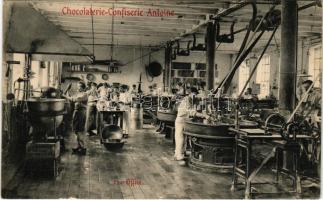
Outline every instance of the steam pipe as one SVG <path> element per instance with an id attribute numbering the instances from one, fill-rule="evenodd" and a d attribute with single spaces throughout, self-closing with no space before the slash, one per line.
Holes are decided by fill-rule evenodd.
<path id="1" fill-rule="evenodd" d="M 254 1 L 241 1 L 236 4 L 226 9 L 219 12 L 220 13 L 215 14 L 215 16 L 211 16 L 209 20 L 207 20 L 204 22 L 200 24 L 196 27 L 190 31 L 186 32 L 182 34 L 178 37 L 174 38 L 175 39 L 170 40 L 170 42 L 178 40 L 196 32 L 199 28 L 205 25 L 209 22 L 213 20 L 218 19 L 222 17 L 224 17 L 246 6 L 249 4 L 253 4 L 256 2 Z"/>

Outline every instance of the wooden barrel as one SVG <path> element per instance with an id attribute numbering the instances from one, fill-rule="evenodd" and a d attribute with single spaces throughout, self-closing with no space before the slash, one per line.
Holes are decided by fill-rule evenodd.
<path id="1" fill-rule="evenodd" d="M 137 107 L 132 107 L 130 113 L 130 131 L 132 130 L 136 130 L 144 128 L 143 127 L 143 110 L 142 106 L 135 106 Z"/>

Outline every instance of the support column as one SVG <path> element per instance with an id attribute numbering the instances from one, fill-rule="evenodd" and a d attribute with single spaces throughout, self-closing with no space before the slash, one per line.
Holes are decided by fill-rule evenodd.
<path id="1" fill-rule="evenodd" d="M 297 19 L 298 21 L 297 14 L 297 0 L 282 0 L 282 10 L 281 33 L 281 42 L 280 65 L 280 76 L 279 99 L 279 108 L 283 110 L 288 110 L 292 111 L 295 103 L 296 80 L 297 48 Z"/>
<path id="2" fill-rule="evenodd" d="M 206 83 L 206 87 L 208 90 L 212 90 L 214 86 L 214 72 L 215 54 L 215 27 L 214 23 L 210 22 L 207 23 L 206 42 Z"/>
<path id="3" fill-rule="evenodd" d="M 170 80 L 171 70 L 171 45 L 169 43 L 166 45 L 165 52 L 165 61 L 164 78 L 164 91 L 165 91 L 167 87 L 167 91 L 170 92 L 171 92 L 170 82 L 171 78 Z"/>

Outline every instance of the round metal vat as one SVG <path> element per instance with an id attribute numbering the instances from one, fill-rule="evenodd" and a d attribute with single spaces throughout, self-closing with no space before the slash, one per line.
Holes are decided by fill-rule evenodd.
<path id="1" fill-rule="evenodd" d="M 50 133 L 61 124 L 63 120 L 63 116 L 65 109 L 65 99 L 58 99 L 36 98 L 31 98 L 27 100 L 27 101 L 29 121 L 31 124 L 33 128 L 33 140 L 41 140 L 47 136 L 45 135 Z"/>
<path id="2" fill-rule="evenodd" d="M 106 124 L 102 130 L 102 142 L 106 148 L 107 149 L 112 151 L 115 150 L 119 150 L 123 147 L 124 143 L 123 138 L 123 132 L 121 128 L 119 126 L 111 124 L 108 124 L 107 126 Z"/>
<path id="3" fill-rule="evenodd" d="M 186 120 L 185 123 L 184 131 L 203 136 L 227 136 L 228 134 L 228 128 L 232 126 L 229 124 L 222 123 L 212 124 L 206 124 L 199 122 L 193 122 L 190 120 Z"/>
<path id="4" fill-rule="evenodd" d="M 191 151 L 189 161 L 189 166 L 193 168 L 198 169 L 205 171 L 214 172 L 227 173 L 232 171 L 234 160 L 234 149 L 235 139 L 234 135 L 229 132 L 229 127 L 233 127 L 235 125 L 232 123 L 227 123 L 219 122 L 215 124 L 207 124 L 200 122 L 194 122 L 189 119 L 185 120 L 184 135 L 186 135 L 188 143 L 187 144 L 188 148 L 187 150 Z M 240 126 L 244 128 L 249 128 L 256 127 L 259 125 L 257 123 L 249 121 L 241 121 Z"/>
<path id="5" fill-rule="evenodd" d="M 104 128 L 102 130 L 102 139 L 107 140 L 116 141 L 114 142 L 119 142 L 121 141 L 123 137 L 123 133 L 121 128 L 119 126 L 115 125 L 109 125 L 111 124 L 104 126 Z"/>
<path id="6" fill-rule="evenodd" d="M 177 114 L 177 112 L 175 111 L 166 111 L 161 110 L 157 111 L 157 116 L 158 120 L 168 122 L 175 122 Z"/>
<path id="7" fill-rule="evenodd" d="M 65 108 L 65 99 L 58 99 L 40 98 L 31 98 L 27 100 L 28 109 L 30 113 L 37 114 L 42 115 L 40 114 L 49 115 L 59 115 L 59 113 L 63 112 Z"/>

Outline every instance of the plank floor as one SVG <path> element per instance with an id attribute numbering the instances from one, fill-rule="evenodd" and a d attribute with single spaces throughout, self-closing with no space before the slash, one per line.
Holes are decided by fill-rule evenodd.
<path id="1" fill-rule="evenodd" d="M 172 160 L 173 148 L 171 141 L 164 138 L 165 137 L 154 132 L 155 128 L 150 125 L 141 130 L 131 134 L 122 151 L 118 152 L 112 152 L 108 151 L 101 145 L 97 136 L 88 137 L 87 142 L 88 151 L 86 156 L 79 156 L 71 154 L 71 151 L 64 153 L 61 158 L 60 173 L 56 179 L 42 178 L 36 178 L 25 173 L 21 169 L 16 175 L 2 190 L 2 197 L 7 198 L 39 198 L 43 199 L 48 198 L 54 199 L 59 198 L 71 198 L 94 199 L 109 198 L 120 199 L 147 198 L 151 199 L 162 198 L 172 199 L 177 198 L 183 198 L 187 199 L 200 198 L 206 199 L 215 198 L 220 199 L 224 198 L 228 199 L 235 198 L 239 199 L 243 198 L 243 190 L 239 190 L 234 193 L 230 192 L 231 174 L 212 174 L 193 170 L 187 167 L 179 166 L 176 162 Z M 132 185 L 124 183 L 128 179 L 140 181 L 140 184 Z M 318 194 L 307 191 L 307 198 L 318 198 Z M 67 147 L 71 150 L 72 144 L 67 142 Z M 272 196 L 266 195 L 261 198 L 271 198 Z M 285 196 L 291 198 L 291 196 Z"/>

